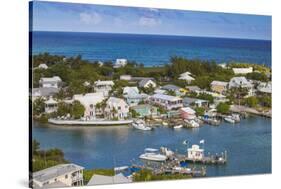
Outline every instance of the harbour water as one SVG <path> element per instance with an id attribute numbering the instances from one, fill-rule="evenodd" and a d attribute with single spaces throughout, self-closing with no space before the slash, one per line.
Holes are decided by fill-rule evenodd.
<path id="1" fill-rule="evenodd" d="M 82 58 L 92 61 L 96 60 L 105 61 L 113 61 L 118 58 L 124 58 L 144 64 L 146 66 L 155 66 L 169 63 L 170 57 L 173 56 L 180 56 L 191 59 L 213 60 L 219 63 L 234 61 L 260 64 L 264 64 L 271 67 L 271 41 L 261 40 L 235 39 L 199 37 L 179 36 L 144 35 L 126 34 L 85 33 L 73 32 L 33 32 L 32 53 L 35 54 L 46 52 L 57 55 L 72 56 L 82 55 Z"/>
<path id="2" fill-rule="evenodd" d="M 205 140 L 204 146 L 206 153 L 210 152 L 212 153 L 221 152 L 227 149 L 228 155 L 228 161 L 226 165 L 215 166 L 217 165 L 207 166 L 207 176 L 221 176 L 251 174 L 271 173 L 271 119 L 260 117 L 250 117 L 234 125 L 226 123 L 222 123 L 219 127 L 207 126 L 194 129 L 180 129 L 176 130 L 165 127 L 158 127 L 152 131 L 140 131 L 128 126 L 92 127 L 84 127 L 80 126 L 74 127 L 70 127 L 47 125 L 43 125 L 38 123 L 34 123 L 32 132 L 33 138 L 39 141 L 42 149 L 55 148 L 59 148 L 63 150 L 65 154 L 65 158 L 70 161 L 78 164 L 88 169 L 97 168 L 110 168 L 120 166 L 129 165 L 132 160 L 139 161 L 138 157 L 146 147 L 158 148 L 165 146 L 173 150 L 182 153 L 186 152 L 186 147 L 181 143 L 185 140 L 188 140 L 190 144 L 198 144 L 201 139 Z"/>

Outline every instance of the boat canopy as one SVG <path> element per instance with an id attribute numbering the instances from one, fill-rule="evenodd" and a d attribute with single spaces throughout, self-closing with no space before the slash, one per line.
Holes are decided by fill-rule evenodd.
<path id="1" fill-rule="evenodd" d="M 145 148 L 145 151 L 150 152 L 155 152 L 160 151 L 158 149 L 150 148 Z"/>

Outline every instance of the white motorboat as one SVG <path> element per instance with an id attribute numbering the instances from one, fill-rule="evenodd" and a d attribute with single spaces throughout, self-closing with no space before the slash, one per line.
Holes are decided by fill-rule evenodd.
<path id="1" fill-rule="evenodd" d="M 232 114 L 231 118 L 236 122 L 240 122 L 240 115 L 238 114 Z"/>
<path id="2" fill-rule="evenodd" d="M 147 131 L 152 130 L 152 128 L 147 126 L 146 125 L 144 121 L 142 120 L 137 120 L 133 122 L 132 125 L 134 128 L 141 130 Z"/>
<path id="3" fill-rule="evenodd" d="M 235 122 L 234 118 L 233 120 L 231 116 L 228 116 L 223 119 L 226 121 L 226 122 L 234 124 Z"/>
<path id="4" fill-rule="evenodd" d="M 162 123 L 163 126 L 168 126 L 168 123 L 164 121 Z"/>
<path id="5" fill-rule="evenodd" d="M 189 127 L 193 128 L 197 128 L 201 125 L 199 123 L 194 120 L 184 120 L 188 125 Z"/>
<path id="6" fill-rule="evenodd" d="M 179 129 L 183 127 L 183 125 L 177 125 L 173 127 L 175 129 Z"/>
<path id="7" fill-rule="evenodd" d="M 115 167 L 114 170 L 115 171 L 123 171 L 128 169 L 130 167 L 128 166 L 123 166 L 119 167 Z"/>
<path id="8" fill-rule="evenodd" d="M 140 155 L 139 158 L 145 160 L 151 161 L 155 161 L 160 162 L 165 161 L 167 160 L 167 156 L 165 155 L 163 155 L 158 152 L 159 150 L 151 148 L 146 148 L 145 151 L 145 153 Z"/>

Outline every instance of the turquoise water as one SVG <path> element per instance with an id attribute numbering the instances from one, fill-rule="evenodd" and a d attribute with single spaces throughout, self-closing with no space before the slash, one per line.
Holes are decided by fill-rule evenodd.
<path id="1" fill-rule="evenodd" d="M 178 36 L 141 35 L 129 34 L 82 33 L 71 32 L 33 32 L 32 49 L 32 53 L 36 54 L 44 52 L 48 52 L 52 54 L 70 56 L 82 55 L 82 58 L 89 60 L 113 61 L 118 58 L 124 58 L 144 64 L 146 66 L 155 66 L 169 63 L 170 57 L 173 56 L 180 56 L 191 59 L 214 60 L 219 63 L 233 61 L 237 61 L 261 64 L 265 64 L 271 67 L 271 41 L 259 40 L 236 39 L 216 38 L 200 37 Z"/>
<path id="2" fill-rule="evenodd" d="M 175 130 L 163 127 L 158 127 L 153 131 L 147 132 L 136 130 L 128 126 L 120 127 L 68 127 L 34 124 L 32 133 L 34 138 L 40 142 L 42 148 L 49 148 L 56 147 L 62 149 L 65 154 L 65 158 L 73 162 L 88 168 L 110 168 L 118 166 L 128 165 L 133 158 L 138 162 L 138 157 L 146 147 L 158 148 L 162 146 L 165 146 L 182 153 L 186 151 L 186 146 L 182 145 L 183 140 L 187 139 L 192 144 L 199 143 L 200 139 L 205 139 L 205 150 L 212 153 L 221 152 L 227 149 L 228 155 L 228 161 L 226 165 L 218 166 L 207 166 L 207 176 L 220 176 L 235 175 L 250 174 L 271 173 L 271 119 L 256 117 L 249 117 L 248 119 L 242 120 L 240 124 L 235 125 L 224 123 L 219 127 L 205 126 L 198 129 L 185 129 Z"/>

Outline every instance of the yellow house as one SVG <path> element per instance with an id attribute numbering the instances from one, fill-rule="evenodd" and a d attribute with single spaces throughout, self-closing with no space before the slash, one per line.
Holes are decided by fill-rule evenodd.
<path id="1" fill-rule="evenodd" d="M 227 89 L 228 84 L 227 82 L 219 81 L 212 81 L 211 84 L 211 90 L 214 92 L 220 93 L 220 94 L 224 93 Z"/>

